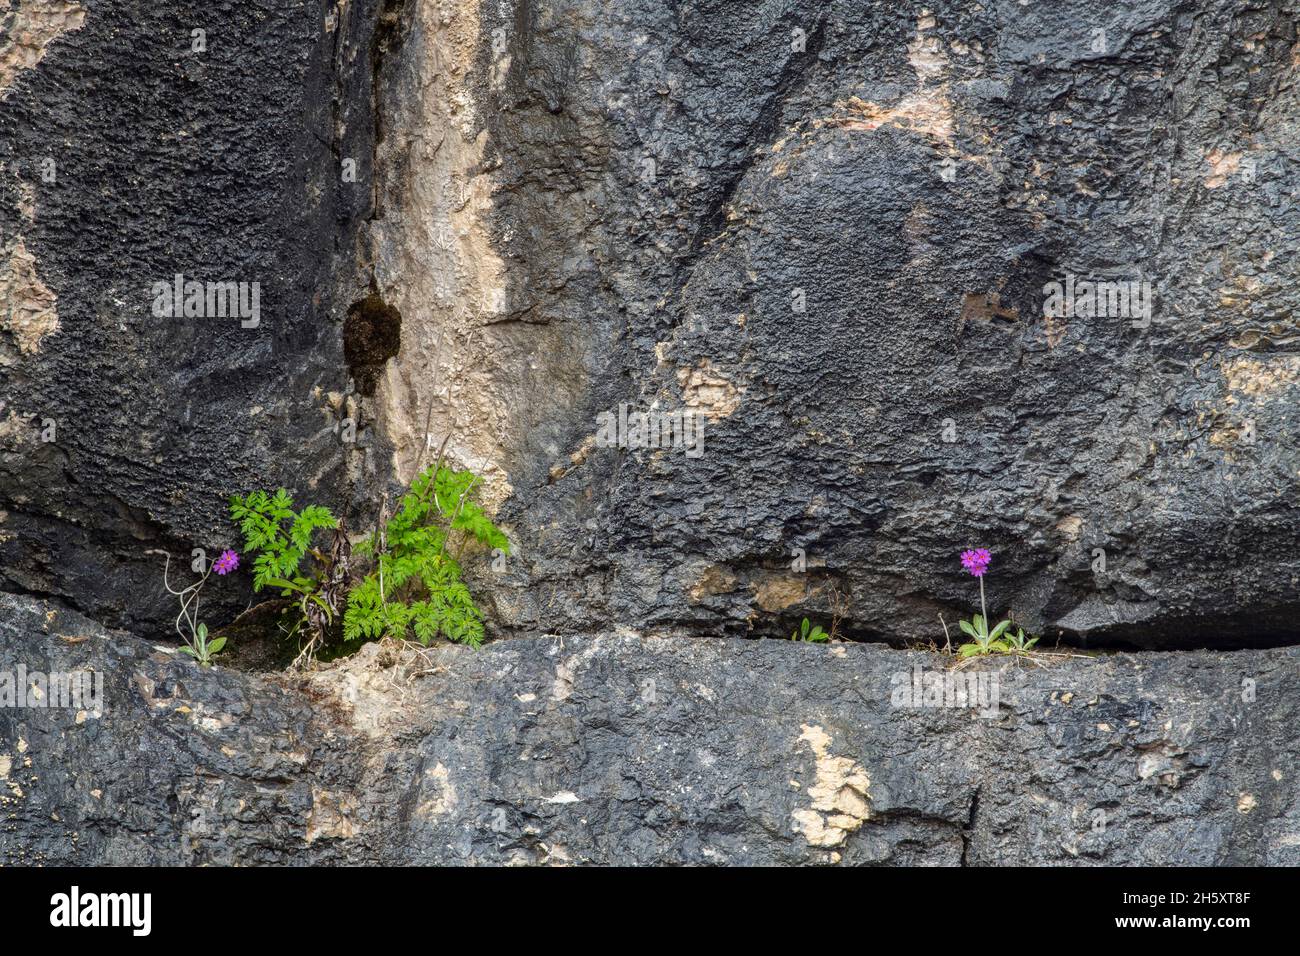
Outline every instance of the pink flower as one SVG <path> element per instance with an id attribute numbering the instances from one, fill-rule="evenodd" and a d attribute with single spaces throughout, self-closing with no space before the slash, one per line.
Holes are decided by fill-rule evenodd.
<path id="1" fill-rule="evenodd" d="M 234 551 L 226 549 L 214 563 L 213 569 L 219 576 L 223 576 L 236 569 L 239 565 L 239 555 Z"/>
<path id="2" fill-rule="evenodd" d="M 991 559 L 991 554 L 986 548 L 963 551 L 960 557 L 963 568 L 969 572 L 972 576 L 981 577 L 986 573 Z"/>

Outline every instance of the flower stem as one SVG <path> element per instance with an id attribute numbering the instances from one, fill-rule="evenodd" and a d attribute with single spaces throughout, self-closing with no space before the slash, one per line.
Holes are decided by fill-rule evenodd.
<path id="1" fill-rule="evenodd" d="M 982 632 L 986 637 L 990 631 L 985 599 L 985 593 L 982 574 L 979 578 L 981 605 L 983 625 Z"/>

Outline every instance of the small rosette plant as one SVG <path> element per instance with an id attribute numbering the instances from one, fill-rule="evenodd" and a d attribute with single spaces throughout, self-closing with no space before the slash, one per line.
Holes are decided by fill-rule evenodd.
<path id="1" fill-rule="evenodd" d="M 226 637 L 209 638 L 207 624 L 199 620 L 198 612 L 200 592 L 213 572 L 223 577 L 239 567 L 239 555 L 234 551 L 228 549 L 223 551 L 219 558 L 211 563 L 199 581 L 185 588 L 173 588 L 169 580 L 170 554 L 166 555 L 164 571 L 164 585 L 168 592 L 180 599 L 180 609 L 174 625 L 183 642 L 180 651 L 194 658 L 203 668 L 212 666 L 214 656 L 223 650 L 227 641 Z"/>
<path id="2" fill-rule="evenodd" d="M 1028 653 L 1038 641 L 1037 637 L 1027 638 L 1022 628 L 1018 628 L 1015 634 L 1011 634 L 1012 620 L 1005 620 L 990 628 L 986 605 L 984 578 L 991 563 L 991 553 L 986 547 L 963 551 L 960 557 L 962 568 L 979 580 L 980 590 L 981 613 L 973 615 L 971 620 L 959 620 L 959 626 L 962 632 L 972 639 L 958 648 L 958 655 L 963 658 L 999 653 Z"/>

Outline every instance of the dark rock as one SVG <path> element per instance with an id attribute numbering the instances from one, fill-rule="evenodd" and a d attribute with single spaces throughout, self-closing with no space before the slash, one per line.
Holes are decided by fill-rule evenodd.
<path id="1" fill-rule="evenodd" d="M 150 3 L 143 0 L 0 0 L 0 591 L 0 646 L 14 665 L 102 671 L 111 708 L 100 720 L 57 711 L 0 709 L 5 862 L 826 862 L 1298 862 L 1295 738 L 1300 607 L 1300 328 L 1295 321 L 1300 257 L 1300 41 L 1293 9 L 1234 0 L 889 5 L 857 2 L 480 2 Z M 500 643 L 479 654 L 447 648 L 382 666 L 379 649 L 305 679 L 202 670 L 177 656 L 161 552 L 182 568 L 237 543 L 225 509 L 229 494 L 281 485 L 369 530 L 380 508 L 444 442 L 449 462 L 477 471 L 514 547 L 503 574 L 466 562 Z M 890 707 L 889 677 L 942 659 L 870 646 L 741 643 L 741 635 L 785 636 L 804 615 L 863 642 L 930 640 L 977 601 L 956 553 L 976 544 L 993 549 L 990 608 L 1074 645 L 1211 650 L 1004 667 L 1000 716 Z M 648 410 L 703 420 L 703 445 L 606 447 L 607 423 Z M 209 625 L 251 627 L 248 563 L 203 594 Z M 1136 299 L 1053 315 L 1053 288 L 1136 281 Z M 203 283 L 205 315 L 227 294 L 258 313 L 189 318 L 166 291 L 176 276 Z M 229 660 L 252 670 L 283 659 L 273 639 L 233 630 Z"/>
<path id="2" fill-rule="evenodd" d="M 994 4 L 728 3 L 531 4 L 383 2 L 166 6 L 123 0 L 45 5 L 19 0 L 11 37 L 0 39 L 0 209 L 3 315 L 0 573 L 7 589 L 52 596 L 111 625 L 156 627 L 168 618 L 154 551 L 228 546 L 227 495 L 282 483 L 368 527 L 382 495 L 408 480 L 422 448 L 449 435 L 449 459 L 485 474 L 518 547 L 508 575 L 482 583 L 501 631 L 604 630 L 616 624 L 710 634 L 783 634 L 801 616 L 827 617 L 833 588 L 845 600 L 845 632 L 862 639 L 934 638 L 937 614 L 969 609 L 974 591 L 954 563 L 962 546 L 994 549 L 993 606 L 1077 642 L 1193 647 L 1295 643 L 1300 606 L 1296 179 L 1299 165 L 1295 13 L 1240 1 Z M 261 283 L 261 324 L 155 317 L 150 284 L 176 276 Z M 705 415 L 704 453 L 595 446 L 599 416 L 622 406 Z M 1047 284 L 1069 278 L 1150 281 L 1152 314 L 1044 317 Z M 233 617 L 246 597 L 227 588 L 212 606 Z M 206 29 L 206 52 L 191 51 L 191 30 Z"/>
<path id="3" fill-rule="evenodd" d="M 265 678 L 197 664 L 28 598 L 0 597 L 0 670 L 93 671 L 105 675 L 102 717 L 65 710 L 0 708 L 0 863 L 393 863 L 996 864 L 1300 864 L 1300 749 L 1293 730 L 1300 717 L 1300 649 L 1113 655 L 964 670 L 998 681 L 996 707 L 898 707 L 915 671 L 954 674 L 937 656 L 861 645 L 820 646 L 776 641 L 646 639 L 631 634 L 496 642 L 479 652 L 453 647 L 393 656 L 380 646 L 304 678 Z"/>
<path id="4" fill-rule="evenodd" d="M 366 293 L 355 262 L 355 233 L 370 210 L 371 102 L 369 49 L 339 42 L 354 24 L 374 21 L 374 0 L 348 4 L 327 30 L 325 3 L 156 4 L 141 0 L 89 0 L 55 4 L 18 0 L 0 34 L 0 335 L 0 529 L 0 582 L 9 590 L 51 595 L 112 625 L 163 624 L 175 611 L 161 584 L 162 548 L 189 562 L 192 548 L 205 548 L 210 558 L 236 542 L 225 509 L 229 494 L 279 484 L 342 506 L 365 467 L 366 428 L 353 446 L 339 440 L 350 387 L 341 334 L 346 309 Z M 258 284 L 260 316 L 254 328 L 235 317 L 170 318 L 154 315 L 154 282 L 170 283 L 178 273 L 193 281 Z M 208 589 L 213 608 L 234 617 L 244 596 L 231 589 Z M 8 283 L 17 242 L 31 259 L 32 282 Z M 32 332 L 36 304 L 58 316 L 38 338 Z M 359 182 L 344 182 L 340 164 L 349 157 L 359 163 Z M 204 30 L 206 51 L 194 52 L 193 30 Z M 33 42 L 44 56 L 29 70 L 30 52 Z M 46 159 L 54 161 L 52 181 L 42 178 Z"/>
<path id="5" fill-rule="evenodd" d="M 496 202 L 514 295 L 575 330 L 602 359 L 559 447 L 578 450 L 602 409 L 694 406 L 709 414 L 702 459 L 671 451 L 598 449 L 562 473 L 525 484 L 527 461 L 508 463 L 516 495 L 506 504 L 531 573 L 512 624 L 599 627 L 606 619 L 710 632 L 782 634 L 803 614 L 829 615 L 832 584 L 849 601 L 848 630 L 861 638 L 935 637 L 936 615 L 970 607 L 974 583 L 956 573 L 956 551 L 980 544 L 995 550 L 992 603 L 1032 625 L 1088 642 L 1184 647 L 1296 642 L 1300 593 L 1299 327 L 1295 321 L 1297 98 L 1295 13 L 1241 2 L 1155 3 L 929 4 L 932 15 L 888 3 L 634 5 L 613 18 L 555 17 L 548 26 L 491 21 L 517 38 L 503 90 L 483 94 L 502 189 Z M 1044 319 L 1045 285 L 1068 277 L 1149 279 L 1155 299 L 1149 326 L 1141 315 Z M 581 231 L 592 264 L 575 276 L 563 217 L 541 238 L 528 227 L 578 189 L 591 200 Z M 580 66 L 562 75 L 566 51 Z"/>

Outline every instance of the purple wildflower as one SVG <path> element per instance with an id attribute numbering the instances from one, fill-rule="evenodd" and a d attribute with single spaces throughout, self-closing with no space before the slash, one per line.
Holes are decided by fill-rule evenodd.
<path id="1" fill-rule="evenodd" d="M 977 578 L 982 577 L 987 571 L 991 558 L 991 554 L 986 548 L 963 551 L 960 557 L 963 568 Z"/>
<path id="2" fill-rule="evenodd" d="M 214 563 L 213 569 L 219 576 L 223 576 L 238 568 L 239 564 L 239 555 L 234 551 L 226 549 Z"/>

